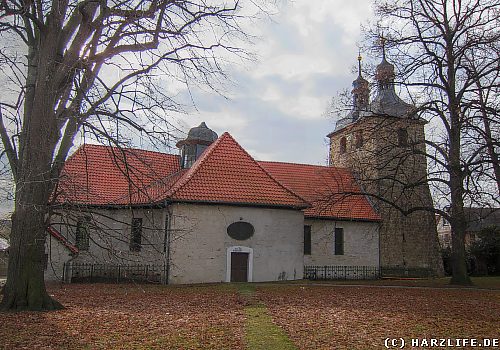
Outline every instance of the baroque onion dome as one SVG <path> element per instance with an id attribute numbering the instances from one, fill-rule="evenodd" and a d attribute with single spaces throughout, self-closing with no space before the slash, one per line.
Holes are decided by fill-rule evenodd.
<path id="1" fill-rule="evenodd" d="M 201 155 L 206 148 L 216 140 L 218 139 L 218 135 L 212 130 L 208 128 L 204 121 L 199 126 L 191 128 L 188 133 L 187 139 L 178 141 L 176 145 L 180 150 L 181 154 L 181 168 L 190 168 L 193 164 Z"/>
<path id="2" fill-rule="evenodd" d="M 364 110 L 368 107 L 369 99 L 369 84 L 367 80 L 363 78 L 362 73 L 361 66 L 361 62 L 362 58 L 360 54 L 358 57 L 358 75 L 357 79 L 353 81 L 352 86 L 353 84 L 352 96 L 353 94 L 353 105 L 355 110 Z"/>
<path id="3" fill-rule="evenodd" d="M 406 103 L 395 93 L 395 70 L 394 65 L 390 63 L 386 60 L 385 47 L 383 43 L 382 47 L 383 51 L 383 55 L 381 63 L 377 66 L 375 76 L 377 83 L 377 94 L 371 103 L 369 107 L 370 112 L 375 115 L 398 117 L 404 118 L 405 117 L 410 117 L 415 109 L 412 105 Z"/>
<path id="4" fill-rule="evenodd" d="M 361 117 L 366 114 L 368 108 L 370 91 L 369 86 L 369 82 L 363 78 L 362 74 L 361 63 L 362 58 L 360 54 L 358 57 L 358 77 L 354 80 L 352 84 L 353 88 L 351 92 L 353 97 L 353 108 L 349 114 L 345 117 L 338 120 L 336 124 L 336 131 L 356 121 Z"/>

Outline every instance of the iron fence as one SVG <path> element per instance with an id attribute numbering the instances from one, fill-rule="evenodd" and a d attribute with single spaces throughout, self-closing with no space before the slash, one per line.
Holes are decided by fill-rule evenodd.
<path id="1" fill-rule="evenodd" d="M 368 266 L 328 266 L 304 266 L 304 278 L 311 280 L 353 280 L 376 279 L 380 277 L 380 271 L 378 267 Z"/>
<path id="2" fill-rule="evenodd" d="M 414 268 L 392 267 L 381 267 L 381 277 L 391 277 L 400 278 L 404 277 L 413 278 L 425 278 L 434 277 L 435 273 L 431 269 L 427 268 Z"/>
<path id="3" fill-rule="evenodd" d="M 63 271 L 65 275 L 62 279 L 68 282 L 126 282 L 163 283 L 166 270 L 165 265 L 144 265 L 140 264 L 126 265 L 101 264 L 89 263 L 76 263 L 72 262 L 65 264 Z"/>

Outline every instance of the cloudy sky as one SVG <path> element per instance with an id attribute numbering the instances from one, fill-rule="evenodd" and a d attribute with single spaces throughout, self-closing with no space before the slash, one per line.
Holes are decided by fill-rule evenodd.
<path id="1" fill-rule="evenodd" d="M 186 133 L 190 127 L 199 125 L 203 121 L 220 135 L 227 130 L 255 159 L 327 165 L 328 147 L 326 135 L 334 129 L 334 120 L 325 116 L 325 112 L 332 97 L 344 89 L 350 89 L 355 76 L 351 71 L 357 62 L 360 28 L 372 15 L 371 0 L 289 0 L 282 1 L 278 12 L 269 20 L 263 20 L 248 27 L 250 34 L 257 36 L 256 44 L 249 48 L 258 58 L 255 62 L 231 66 L 228 72 L 235 83 L 226 87 L 224 97 L 208 91 L 190 90 L 197 109 L 185 116 L 177 123 Z M 0 216 L 6 215 L 12 209 L 12 203 L 0 195 Z"/>
<path id="2" fill-rule="evenodd" d="M 194 101 L 198 110 L 192 113 L 182 121 L 182 128 L 186 130 L 202 121 L 219 134 L 228 131 L 255 159 L 318 164 L 327 164 L 327 146 L 326 135 L 333 130 L 334 120 L 323 115 L 332 97 L 344 89 L 350 88 L 355 77 L 350 69 L 357 63 L 358 50 L 357 45 L 360 39 L 360 25 L 366 23 L 372 14 L 371 1 L 367 0 L 294 0 L 282 5 L 278 14 L 270 21 L 264 21 L 253 27 L 252 34 L 259 36 L 258 43 L 251 48 L 258 56 L 258 61 L 252 64 L 232 66 L 230 73 L 235 85 L 230 87 L 226 93 L 228 99 L 206 92 L 194 92 Z"/>

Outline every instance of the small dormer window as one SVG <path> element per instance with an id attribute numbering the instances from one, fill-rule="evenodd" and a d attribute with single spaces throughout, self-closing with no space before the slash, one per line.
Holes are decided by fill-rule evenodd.
<path id="1" fill-rule="evenodd" d="M 345 137 L 342 137 L 340 140 L 340 154 L 342 154 L 346 153 L 347 145 L 347 141 Z"/>

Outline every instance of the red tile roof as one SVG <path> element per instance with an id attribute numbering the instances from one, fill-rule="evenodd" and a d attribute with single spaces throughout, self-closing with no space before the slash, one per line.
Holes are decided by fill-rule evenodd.
<path id="1" fill-rule="evenodd" d="M 304 209 L 306 217 L 316 217 L 364 220 L 381 220 L 363 195 L 346 195 L 341 192 L 359 192 L 351 173 L 345 169 L 321 166 L 274 162 L 257 162 L 226 132 L 221 137 L 210 146 L 205 151 L 190 169 L 179 169 L 179 156 L 133 149 L 121 150 L 107 146 L 86 145 L 77 150 L 66 162 L 57 199 L 61 202 L 68 202 L 91 205 L 120 205 L 161 203 L 165 201 L 182 202 L 203 202 L 266 206 L 290 207 Z M 125 167 L 124 154 L 129 163 Z M 126 175 L 128 170 L 130 180 Z"/>
<path id="2" fill-rule="evenodd" d="M 260 165 L 279 181 L 313 205 L 304 211 L 305 217 L 339 218 L 353 220 L 370 220 L 377 221 L 381 219 L 379 215 L 374 211 L 367 198 L 362 194 L 351 173 L 348 169 L 332 167 L 278 162 L 270 162 L 260 161 Z"/>
<path id="3" fill-rule="evenodd" d="M 183 201 L 200 201 L 281 206 L 304 208 L 310 206 L 307 202 L 276 180 L 264 169 L 226 132 L 208 148 L 189 170 L 184 174 L 168 193 L 168 197 L 172 200 Z"/>
<path id="4" fill-rule="evenodd" d="M 78 149 L 66 162 L 63 170 L 59 188 L 56 192 L 56 201 L 63 202 L 98 205 L 121 204 L 127 204 L 131 202 L 130 197 L 139 190 L 149 186 L 154 182 L 167 177 L 180 170 L 179 156 L 136 149 L 122 149 L 107 146 L 87 144 Z"/>

